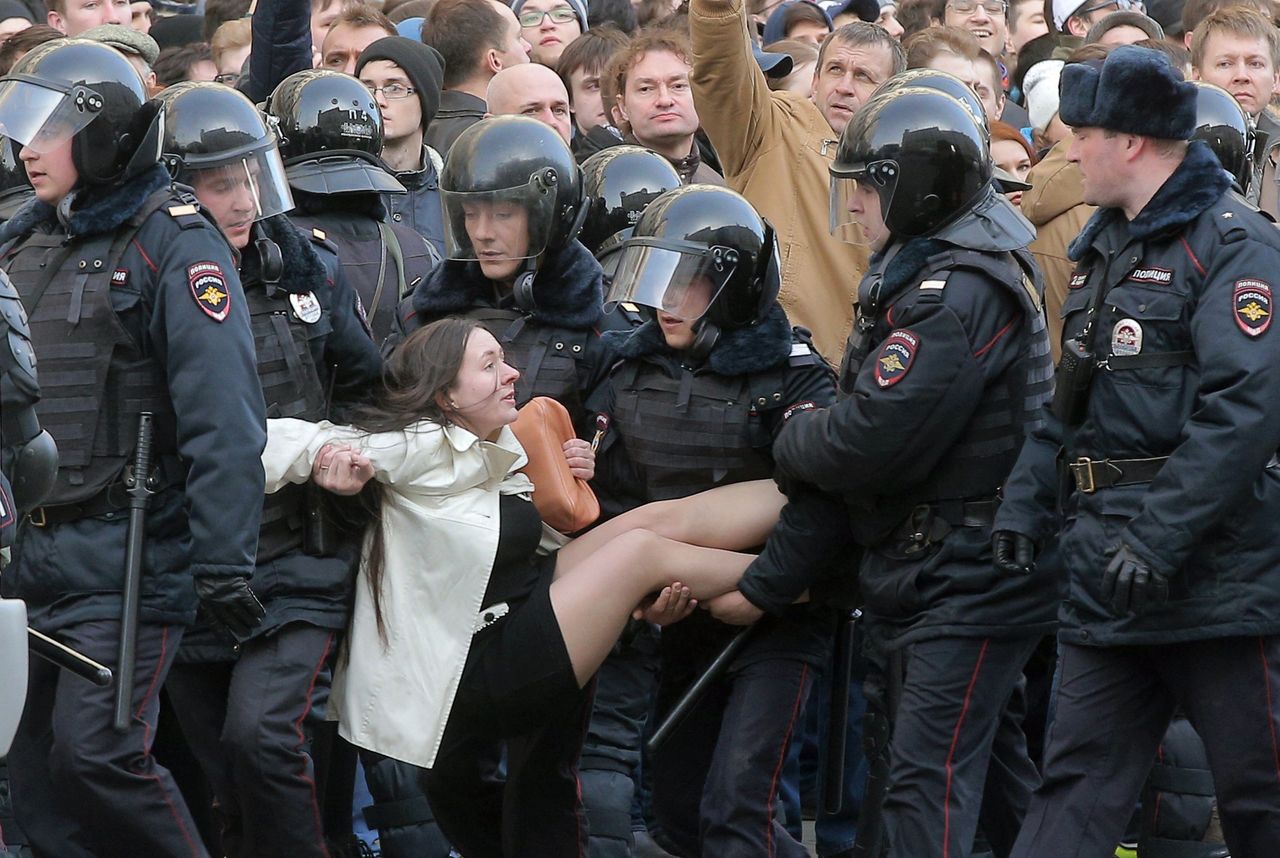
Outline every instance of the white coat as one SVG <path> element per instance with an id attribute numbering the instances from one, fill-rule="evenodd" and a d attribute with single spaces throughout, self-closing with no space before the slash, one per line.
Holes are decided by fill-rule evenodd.
<path id="1" fill-rule="evenodd" d="M 504 427 L 495 442 L 484 441 L 460 427 L 423 421 L 403 431 L 370 435 L 350 427 L 288 419 L 268 420 L 268 441 L 262 457 L 268 494 L 287 484 L 308 481 L 317 452 L 327 443 L 348 444 L 370 458 L 385 490 L 382 511 L 384 563 L 380 603 L 386 636 L 379 633 L 368 579 L 362 563 L 349 633 L 335 671 L 328 717 L 339 722 L 339 734 L 357 746 L 427 768 L 434 763 L 463 669 L 497 550 L 500 494 L 530 494 L 533 483 L 516 469 L 525 466 L 526 456 L 509 428 Z"/>

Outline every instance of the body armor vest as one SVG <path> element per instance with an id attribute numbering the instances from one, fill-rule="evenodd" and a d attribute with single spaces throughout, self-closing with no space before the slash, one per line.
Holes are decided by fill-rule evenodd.
<path id="1" fill-rule="evenodd" d="M 948 271 L 975 270 L 1016 298 L 1028 333 L 1020 359 L 985 393 L 964 431 L 928 483 L 906 500 L 912 504 L 937 500 L 985 499 L 994 495 L 1013 465 L 1027 432 L 1043 422 L 1043 408 L 1052 396 L 1053 363 L 1034 265 L 1025 250 L 998 255 L 955 247 L 930 257 L 912 277 L 912 282 L 945 280 Z M 877 334 L 857 343 L 859 328 L 855 328 L 840 379 L 841 396 L 849 393 L 866 356 L 892 329 L 884 318 L 885 306 L 875 306 L 869 316 Z M 901 296 L 916 304 L 942 301 L 944 289 L 916 289 Z"/>
<path id="2" fill-rule="evenodd" d="M 584 414 L 583 394 L 577 363 L 585 358 L 587 339 L 591 332 L 544 325 L 526 316 L 518 310 L 487 307 L 475 307 L 457 315 L 478 322 L 497 339 L 504 349 L 506 361 L 522 373 L 516 384 L 516 398 L 518 407 L 537 395 L 554 398 L 565 407 L 575 425 L 580 425 Z"/>
<path id="3" fill-rule="evenodd" d="M 327 416 L 324 389 L 309 341 L 326 333 L 329 327 L 328 315 L 323 315 L 313 324 L 304 323 L 291 305 L 289 294 L 281 289 L 268 298 L 266 285 L 258 283 L 246 286 L 245 296 L 253 333 L 258 372 L 269 418 L 294 418 L 315 422 Z M 300 547 L 303 541 L 307 488 L 305 484 L 291 484 L 266 497 L 261 520 L 257 563 L 267 562 Z"/>
<path id="4" fill-rule="evenodd" d="M 627 453 L 643 485 L 643 495 L 649 502 L 688 496 L 721 485 L 772 477 L 774 463 L 752 442 L 764 440 L 752 437 L 751 412 L 762 396 L 767 403 L 776 402 L 772 393 L 782 394 L 780 373 L 734 376 L 683 371 L 681 377 L 674 378 L 649 361 L 630 360 L 616 371 L 614 378 L 615 400 L 612 412 L 613 424 L 625 443 Z"/>
<path id="5" fill-rule="evenodd" d="M 154 451 L 164 480 L 176 481 L 176 424 L 164 369 L 134 341 L 117 316 L 112 303 L 112 275 L 129 243 L 147 217 L 168 202 L 178 202 L 168 188 L 151 195 L 133 217 L 114 233 L 87 237 L 64 246 L 65 234 L 34 233 L 19 240 L 6 267 L 30 314 L 32 338 L 39 357 L 43 399 L 36 409 L 42 424 L 57 442 L 59 461 L 56 484 L 44 504 L 54 506 L 84 502 L 117 483 L 137 441 L 137 415 L 145 410 L 154 413 Z"/>

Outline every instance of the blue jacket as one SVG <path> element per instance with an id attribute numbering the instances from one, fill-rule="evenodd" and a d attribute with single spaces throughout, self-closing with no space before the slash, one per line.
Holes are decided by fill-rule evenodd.
<path id="1" fill-rule="evenodd" d="M 1206 145 L 1193 142 L 1184 161 L 1131 223 L 1116 209 L 1099 209 L 1069 250 L 1077 265 L 1062 311 L 1064 341 L 1081 337 L 1096 289 L 1104 290 L 1091 342 L 1099 357 L 1183 353 L 1186 359 L 1172 365 L 1098 368 L 1092 381 L 1082 422 L 1070 428 L 1052 417 L 1028 440 L 1006 488 L 997 526 L 1045 541 L 1056 536 L 1069 579 L 1060 615 L 1062 639 L 1085 645 L 1145 644 L 1280 632 L 1280 547 L 1274 531 L 1280 508 L 1280 331 L 1272 330 L 1273 280 L 1280 272 L 1280 235 L 1274 225 L 1230 190 L 1230 180 Z M 1123 542 L 1171 580 L 1168 603 L 1118 617 L 1099 594 L 1109 550 Z M 1065 505 L 1058 512 L 1059 461 L 1169 457 L 1151 482 L 1080 492 L 1072 482 L 1061 487 Z"/>

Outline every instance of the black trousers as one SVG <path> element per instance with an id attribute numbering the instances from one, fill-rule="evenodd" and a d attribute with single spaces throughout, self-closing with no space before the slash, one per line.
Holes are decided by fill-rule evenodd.
<path id="1" fill-rule="evenodd" d="M 1015 858 L 1088 858 L 1109 853 L 1121 836 L 1175 709 L 1180 706 L 1203 740 L 1215 784 L 1224 836 L 1233 858 L 1272 858 L 1280 853 L 1280 665 L 1280 636 L 1221 639 L 1147 646 L 1100 648 L 1062 644 L 1056 713 L 1047 733 L 1043 785 L 1035 794 L 1014 852 Z"/>
<path id="2" fill-rule="evenodd" d="M 893 718 L 888 786 L 881 813 L 891 858 L 967 858 L 980 824 L 996 855 L 1008 855 L 1039 777 L 1028 757 L 1021 723 L 1023 668 L 1036 645 L 1037 637 L 1003 639 L 946 637 L 910 643 L 904 648 L 902 690 Z"/>
<path id="3" fill-rule="evenodd" d="M 165 688 L 187 739 L 208 778 L 222 811 L 224 849 L 234 858 L 327 857 L 312 761 L 303 724 L 310 714 L 317 683 L 333 647 L 335 632 L 303 623 L 289 623 L 273 633 L 244 642 L 237 662 L 221 664 L 186 663 L 173 666 Z"/>
<path id="4" fill-rule="evenodd" d="M 7 758 L 14 797 L 15 814 L 38 858 L 133 858 L 137 856 L 206 858 L 207 854 L 181 796 L 168 771 L 157 764 L 150 752 L 159 708 L 158 694 L 180 643 L 183 629 L 142 623 L 138 632 L 131 719 L 127 732 L 113 730 L 114 688 L 101 688 L 36 658 L 31 659 L 27 700 L 19 730 Z M 113 669 L 117 666 L 120 626 L 117 621 L 92 621 L 67 627 L 57 634 L 61 641 Z"/>
<path id="5" fill-rule="evenodd" d="M 662 844 L 682 856 L 715 856 L 719 858 L 806 858 L 808 851 L 786 831 L 778 816 L 778 787 L 793 734 L 797 728 L 813 679 L 813 669 L 800 659 L 771 658 L 744 664 L 715 683 L 652 757 L 653 810 Z M 672 677 L 666 660 L 658 712 L 667 711 L 688 683 Z"/>

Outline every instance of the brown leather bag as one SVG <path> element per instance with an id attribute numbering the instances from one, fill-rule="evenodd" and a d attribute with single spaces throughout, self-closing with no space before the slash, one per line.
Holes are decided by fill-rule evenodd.
<path id="1" fill-rule="evenodd" d="M 535 397 L 518 410 L 518 418 L 510 427 L 528 456 L 528 463 L 522 470 L 534 484 L 533 502 L 544 522 L 562 533 L 574 533 L 592 524 L 600 515 L 599 504 L 589 484 L 572 476 L 564 455 L 563 444 L 576 436 L 567 410 L 556 400 L 546 397 Z"/>

